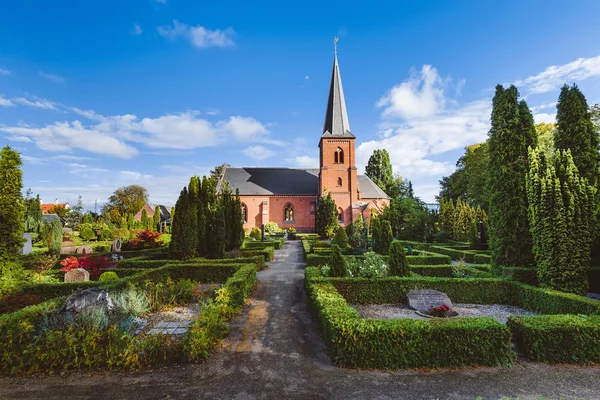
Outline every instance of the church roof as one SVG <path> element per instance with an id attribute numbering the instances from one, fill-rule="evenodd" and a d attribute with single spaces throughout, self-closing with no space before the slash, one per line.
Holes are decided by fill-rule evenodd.
<path id="1" fill-rule="evenodd" d="M 350 131 L 348 116 L 347 112 L 339 67 L 337 58 L 337 54 L 335 54 L 328 101 L 322 137 L 340 137 L 353 138 L 355 137 Z"/>
<path id="2" fill-rule="evenodd" d="M 241 195 L 312 195 L 317 196 L 319 193 L 319 169 L 270 168 L 238 168 L 226 167 L 224 172 L 223 179 L 228 182 L 233 192 L 238 188 Z M 363 199 L 389 198 L 373 181 L 366 176 L 358 175 L 358 189 Z"/>

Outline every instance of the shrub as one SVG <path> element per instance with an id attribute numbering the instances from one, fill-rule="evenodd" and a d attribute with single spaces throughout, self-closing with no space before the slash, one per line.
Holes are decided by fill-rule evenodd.
<path id="1" fill-rule="evenodd" d="M 88 224 L 82 224 L 80 228 L 80 238 L 84 241 L 88 241 L 96 239 L 96 236 L 91 227 L 92 226 L 88 226 Z"/>
<path id="2" fill-rule="evenodd" d="M 328 263 L 331 267 L 330 272 L 330 276 L 335 277 L 346 277 L 348 274 L 348 266 L 346 260 L 342 254 L 340 249 L 338 245 L 332 245 L 332 254 L 330 258 Z"/>
<path id="3" fill-rule="evenodd" d="M 281 230 L 276 222 L 274 222 L 270 221 L 265 224 L 265 231 L 269 233 L 276 233 L 281 231 Z"/>
<path id="4" fill-rule="evenodd" d="M 120 238 L 123 242 L 128 242 L 131 238 L 131 234 L 129 230 L 124 228 L 120 228 L 115 230 L 111 232 L 111 238 L 114 239 Z"/>
<path id="5" fill-rule="evenodd" d="M 407 262 L 404 247 L 399 240 L 394 240 L 391 244 L 389 250 L 389 268 L 390 266 L 389 275 L 392 276 L 407 276 L 411 273 Z"/>
<path id="6" fill-rule="evenodd" d="M 342 249 L 346 249 L 348 246 L 348 237 L 344 228 L 340 226 L 337 227 L 336 233 L 333 239 L 332 240 L 332 244 L 336 244 L 337 245 Z"/>
<path id="7" fill-rule="evenodd" d="M 110 240 L 111 238 L 111 229 L 106 226 L 104 226 L 101 230 L 99 235 L 101 240 Z"/>
<path id="8" fill-rule="evenodd" d="M 379 253 L 385 255 L 389 254 L 389 249 L 391 242 L 392 244 L 393 238 L 392 229 L 390 221 L 382 220 L 379 225 L 380 234 Z"/>
<path id="9" fill-rule="evenodd" d="M 257 227 L 253 227 L 250 232 L 249 237 L 255 240 L 261 240 L 262 236 L 262 234 L 261 229 Z"/>
<path id="10" fill-rule="evenodd" d="M 75 268 L 82 268 L 86 270 L 90 273 L 90 277 L 100 276 L 104 270 L 110 267 L 114 267 L 116 263 L 106 256 L 92 256 L 87 254 L 79 258 L 72 256 L 67 258 L 59 264 L 63 267 L 59 271 L 67 272 Z"/>
<path id="11" fill-rule="evenodd" d="M 287 229 L 287 233 L 292 234 L 296 233 L 296 229 L 293 227 L 291 227 Z"/>
<path id="12" fill-rule="evenodd" d="M 453 276 L 457 278 L 470 278 L 469 271 L 464 261 L 465 260 L 460 260 L 457 264 L 453 264 L 451 267 Z"/>
<path id="13" fill-rule="evenodd" d="M 108 272 L 104 272 L 100 275 L 98 280 L 102 282 L 102 281 L 117 280 L 119 279 L 119 277 L 116 272 L 110 271 L 106 271 Z"/>
<path id="14" fill-rule="evenodd" d="M 158 232 L 153 232 L 149 230 L 144 230 L 139 233 L 136 238 L 129 241 L 126 247 L 129 249 L 133 250 L 148 249 L 161 247 L 160 237 L 162 233 Z"/>
<path id="15" fill-rule="evenodd" d="M 373 252 L 367 252 L 361 257 L 352 257 L 348 259 L 348 269 L 354 277 L 366 278 L 368 279 L 385 277 L 388 273 L 388 267 L 382 256 L 379 255 Z"/>

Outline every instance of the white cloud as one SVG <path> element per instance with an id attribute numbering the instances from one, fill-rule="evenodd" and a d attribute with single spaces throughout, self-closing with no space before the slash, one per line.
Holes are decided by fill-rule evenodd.
<path id="1" fill-rule="evenodd" d="M 383 117 L 388 118 L 399 117 L 404 119 L 415 118 L 426 118 L 435 114 L 438 110 L 444 106 L 445 102 L 444 90 L 447 82 L 439 76 L 436 69 L 429 65 L 424 65 L 419 75 L 413 71 L 410 79 L 390 89 L 377 103 L 377 107 L 385 107 L 383 113 Z"/>
<path id="2" fill-rule="evenodd" d="M 140 25 L 136 23 L 135 23 L 132 29 L 131 33 L 136 36 L 142 35 L 143 31 Z"/>
<path id="3" fill-rule="evenodd" d="M 304 155 L 302 156 L 298 156 L 293 159 L 293 161 L 297 167 L 302 168 L 319 168 L 319 158 L 317 157 L 312 157 Z"/>
<path id="4" fill-rule="evenodd" d="M 536 124 L 541 123 L 555 123 L 556 121 L 556 113 L 536 113 L 538 114 L 533 114 L 534 121 Z"/>
<path id="5" fill-rule="evenodd" d="M 20 156 L 22 160 L 26 163 L 31 164 L 42 164 L 45 162 L 41 158 L 29 156 L 21 154 Z"/>
<path id="6" fill-rule="evenodd" d="M 92 158 L 88 157 L 77 156 L 67 155 L 59 155 L 51 157 L 51 159 L 59 161 L 59 160 L 70 161 L 78 161 L 89 160 Z"/>
<path id="7" fill-rule="evenodd" d="M 307 74 L 304 78 L 304 80 L 309 80 L 310 78 Z"/>
<path id="8" fill-rule="evenodd" d="M 0 68 L 0 75 L 2 75 L 7 76 L 12 74 L 11 71 L 10 71 L 7 69 Z"/>
<path id="9" fill-rule="evenodd" d="M 61 84 L 65 82 L 65 79 L 61 76 L 54 74 L 48 73 L 42 72 L 44 71 L 39 71 L 39 75 L 48 80 Z"/>
<path id="10" fill-rule="evenodd" d="M 531 112 L 535 114 L 536 113 L 542 110 L 553 109 L 555 109 L 557 102 L 551 102 L 549 103 L 543 104 L 535 106 L 530 107 Z"/>
<path id="11" fill-rule="evenodd" d="M 547 68 L 542 72 L 536 75 L 530 76 L 522 80 L 519 80 L 514 83 L 517 87 L 523 87 L 527 89 L 529 93 L 545 93 L 560 88 L 563 84 L 586 79 L 592 77 L 600 76 L 600 56 L 589 58 L 581 58 L 563 65 L 554 65 Z"/>
<path id="12" fill-rule="evenodd" d="M 22 98 L 17 98 L 13 100 L 13 101 L 22 105 L 23 105 L 36 108 L 52 110 L 56 110 L 55 104 L 54 103 L 47 100 L 42 99 L 31 101 L 25 98 L 20 97 Z"/>
<path id="13" fill-rule="evenodd" d="M 10 107 L 15 105 L 14 104 L 11 100 L 6 98 L 1 95 L 0 96 L 0 106 L 6 107 Z"/>
<path id="14" fill-rule="evenodd" d="M 161 26 L 157 28 L 157 32 L 161 36 L 171 40 L 174 40 L 180 37 L 190 41 L 193 46 L 200 48 L 233 46 L 234 44 L 232 37 L 234 36 L 235 32 L 231 27 L 224 30 L 219 29 L 211 30 L 199 25 L 191 26 L 173 19 L 173 26 Z"/>
<path id="15" fill-rule="evenodd" d="M 269 132 L 267 128 L 255 119 L 251 117 L 233 116 L 226 121 L 219 121 L 216 126 L 221 130 L 230 132 L 237 140 L 244 141 L 254 141 L 263 136 L 269 134 Z"/>
<path id="16" fill-rule="evenodd" d="M 254 146 L 251 146 L 241 151 L 248 157 L 258 161 L 261 161 L 274 155 L 276 153 L 271 150 L 263 146 L 258 145 Z"/>
<path id="17" fill-rule="evenodd" d="M 12 141 L 17 142 L 29 143 L 33 142 L 30 138 L 22 136 L 9 136 L 8 139 Z"/>

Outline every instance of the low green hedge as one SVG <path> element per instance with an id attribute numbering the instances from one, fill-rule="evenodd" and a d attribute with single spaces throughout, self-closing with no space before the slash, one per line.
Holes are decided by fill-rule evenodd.
<path id="1" fill-rule="evenodd" d="M 517 282 L 511 282 L 511 292 L 506 295 L 510 297 L 510 304 L 519 306 L 531 311 L 537 312 L 543 314 L 575 314 L 600 315 L 600 301 L 573 294 L 535 287 Z"/>
<path id="2" fill-rule="evenodd" d="M 300 240 L 319 240 L 320 238 L 318 234 L 314 233 L 296 233 L 296 238 Z"/>
<path id="3" fill-rule="evenodd" d="M 451 262 L 450 257 L 424 251 L 420 251 L 420 256 L 406 256 L 409 265 L 450 265 Z M 306 265 L 318 267 L 322 266 L 328 263 L 330 256 L 321 254 L 306 254 Z M 352 256 L 350 255 L 345 257 L 361 258 L 363 256 Z M 383 259 L 387 261 L 388 256 L 382 256 Z"/>
<path id="4" fill-rule="evenodd" d="M 217 259 L 195 258 L 185 261 L 173 260 L 169 259 L 165 260 L 159 260 L 129 259 L 122 260 L 117 264 L 119 269 L 126 269 L 130 268 L 139 269 L 152 269 L 161 267 L 168 264 L 171 265 L 181 263 L 190 264 L 188 263 L 233 264 L 256 263 L 259 270 L 264 269 L 264 255 L 256 255 L 247 257 L 233 258 Z"/>
<path id="5" fill-rule="evenodd" d="M 430 243 L 413 241 L 404 240 L 400 240 L 401 244 L 405 247 L 409 246 L 413 249 L 418 250 L 428 250 L 431 245 Z"/>
<path id="6" fill-rule="evenodd" d="M 252 250 L 242 250 L 242 256 L 245 257 L 252 257 L 261 255 L 267 263 L 273 260 L 274 256 L 274 247 L 266 247 L 262 249 Z"/>
<path id="7" fill-rule="evenodd" d="M 410 267 L 411 271 L 417 274 L 422 276 L 435 277 L 454 277 L 453 270 L 451 265 L 418 265 Z M 483 271 L 473 268 L 470 266 L 464 266 L 463 268 L 465 272 L 469 277 L 478 278 L 493 278 L 493 275 L 491 273 Z"/>
<path id="8" fill-rule="evenodd" d="M 303 240 L 301 241 L 304 253 L 305 256 L 311 253 L 311 244 L 309 240 Z"/>
<path id="9" fill-rule="evenodd" d="M 153 260 L 138 258 L 132 258 L 130 259 L 125 259 L 118 262 L 118 268 L 123 269 L 130 268 L 141 269 L 139 268 L 148 269 L 158 268 L 165 265 L 170 264 L 178 263 L 180 261 L 167 259 L 159 260 Z"/>
<path id="10" fill-rule="evenodd" d="M 511 330 L 518 352 L 531 361 L 551 363 L 600 363 L 600 317 L 596 316 L 576 315 L 553 315 L 551 316 L 534 316 L 530 317 L 514 316 L 509 317 L 507 325 Z"/>
<path id="11" fill-rule="evenodd" d="M 433 252 L 450 256 L 454 260 L 463 260 L 468 263 L 483 264 L 489 264 L 491 261 L 491 256 L 488 254 L 480 253 L 474 250 L 465 250 L 454 248 L 439 246 L 430 246 L 429 250 Z"/>
<path id="12" fill-rule="evenodd" d="M 242 250 L 254 250 L 263 249 L 267 247 L 273 247 L 277 250 L 281 249 L 284 244 L 284 238 L 278 238 L 276 239 L 271 239 L 263 241 L 259 241 L 247 240 L 243 242 Z"/>
<path id="13" fill-rule="evenodd" d="M 588 271 L 589 291 L 595 293 L 600 293 L 600 267 L 591 267 Z"/>
<path id="14" fill-rule="evenodd" d="M 460 318 L 445 320 L 422 320 L 400 319 L 382 320 L 362 319 L 330 282 L 322 280 L 314 280 L 308 277 L 311 272 L 307 269 L 307 278 L 309 297 L 321 327 L 325 341 L 335 364 L 342 367 L 395 369 L 402 368 L 430 368 L 472 365 L 510 365 L 516 356 L 511 349 L 510 332 L 505 326 L 490 318 Z"/>

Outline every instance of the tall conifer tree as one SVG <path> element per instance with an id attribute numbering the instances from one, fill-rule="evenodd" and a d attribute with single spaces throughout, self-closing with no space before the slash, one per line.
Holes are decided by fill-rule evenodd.
<path id="1" fill-rule="evenodd" d="M 25 208 L 21 191 L 22 189 L 22 174 L 21 167 L 22 163 L 19 153 L 6 146 L 0 151 L 0 259 L 8 260 L 17 258 L 23 245 L 24 240 L 22 236 L 24 232 Z"/>
<path id="2" fill-rule="evenodd" d="M 172 224 L 172 237 L 170 246 L 170 250 L 174 258 L 179 259 L 188 259 L 196 256 L 198 244 L 197 210 L 195 206 L 194 198 L 191 196 L 186 187 L 184 187 L 176 203 L 177 213 L 177 217 Z"/>

